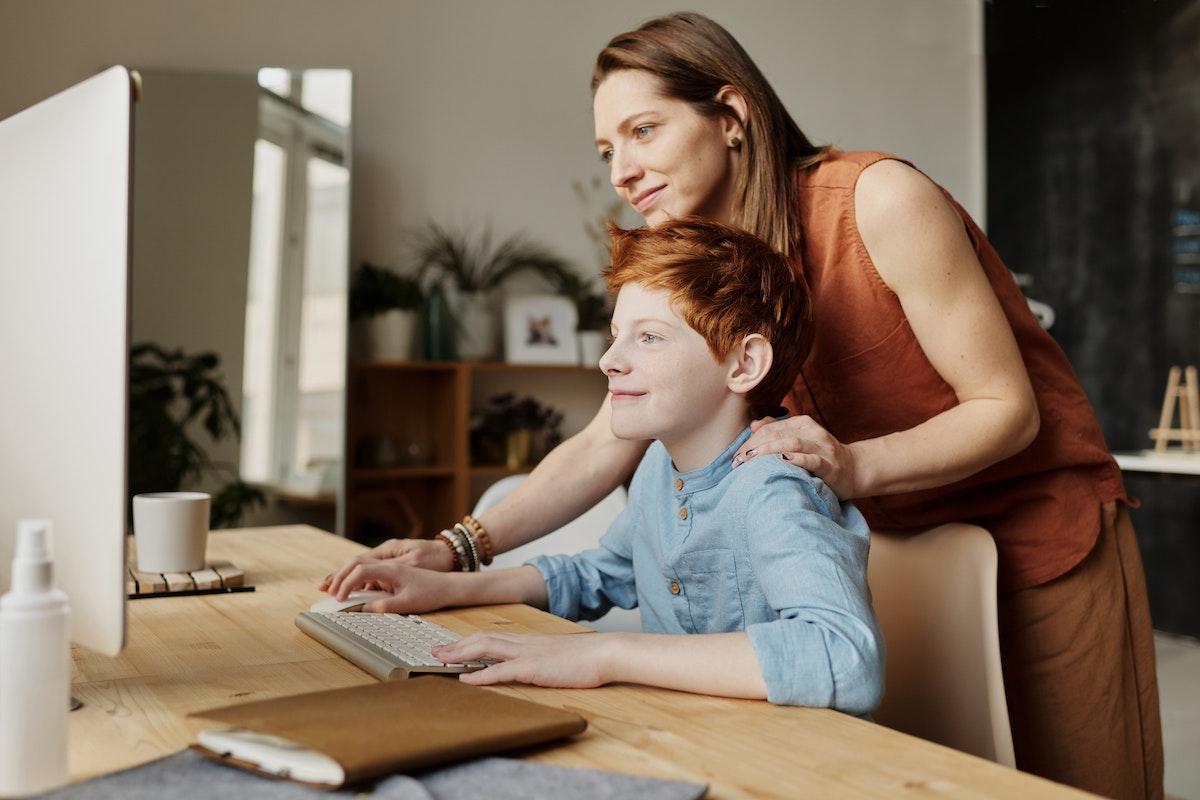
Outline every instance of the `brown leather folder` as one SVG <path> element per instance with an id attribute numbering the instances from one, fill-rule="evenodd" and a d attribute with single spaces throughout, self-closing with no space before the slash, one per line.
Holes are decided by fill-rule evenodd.
<path id="1" fill-rule="evenodd" d="M 198 712 L 188 715 L 221 723 L 220 727 L 238 728 L 282 739 L 334 759 L 346 774 L 342 785 L 351 785 L 393 773 L 413 771 L 567 737 L 584 731 L 588 723 L 579 715 L 458 682 L 453 677 L 425 676 L 404 681 L 388 682 L 259 701 Z M 257 769 L 255 765 L 197 744 L 192 747 L 206 756 L 274 777 L 287 777 Z"/>

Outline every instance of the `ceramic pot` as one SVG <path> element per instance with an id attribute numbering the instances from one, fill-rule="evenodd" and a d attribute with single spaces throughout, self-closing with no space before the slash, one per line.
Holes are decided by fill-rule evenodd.
<path id="1" fill-rule="evenodd" d="M 579 359 L 579 364 L 583 366 L 597 366 L 607 347 L 607 337 L 603 331 L 578 331 L 577 336 Z"/>
<path id="2" fill-rule="evenodd" d="M 356 348 L 363 357 L 408 360 L 412 358 L 414 341 L 417 328 L 417 315 L 414 311 L 394 309 L 364 320 L 354 322 L 355 328 Z"/>
<path id="3" fill-rule="evenodd" d="M 497 348 L 496 316 L 491 306 L 490 297 L 484 292 L 462 292 L 458 304 L 458 355 L 463 360 L 487 360 L 495 357 Z"/>

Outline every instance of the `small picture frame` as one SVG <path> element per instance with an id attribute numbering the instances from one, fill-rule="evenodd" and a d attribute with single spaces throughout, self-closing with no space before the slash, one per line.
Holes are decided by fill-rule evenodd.
<path id="1" fill-rule="evenodd" d="M 577 364 L 576 324 L 577 314 L 574 304 L 567 298 L 554 295 L 526 295 L 507 298 L 504 310 L 505 360 L 510 363 L 545 364 Z"/>

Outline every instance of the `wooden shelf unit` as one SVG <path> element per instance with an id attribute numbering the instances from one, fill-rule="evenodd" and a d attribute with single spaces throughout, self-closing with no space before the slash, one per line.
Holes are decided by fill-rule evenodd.
<path id="1" fill-rule="evenodd" d="M 471 411 L 489 396 L 504 390 L 535 397 L 539 402 L 563 410 L 564 401 L 587 406 L 588 419 L 568 413 L 562 431 L 565 438 L 577 433 L 600 405 L 606 391 L 606 379 L 596 367 L 488 362 L 416 362 L 378 359 L 352 360 L 349 370 L 346 435 L 346 535 L 369 545 L 393 536 L 430 535 L 467 514 L 487 486 L 506 476 L 528 471 L 532 466 L 515 470 L 502 465 L 478 465 L 470 463 L 469 430 Z M 400 446 L 399 459 L 426 463 L 381 467 L 368 466 L 371 448 L 385 438 Z M 417 453 L 408 455 L 403 448 L 415 442 Z"/>

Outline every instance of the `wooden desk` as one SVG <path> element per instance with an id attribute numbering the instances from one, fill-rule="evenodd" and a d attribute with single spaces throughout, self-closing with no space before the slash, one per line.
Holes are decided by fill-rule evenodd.
<path id="1" fill-rule="evenodd" d="M 210 557 L 227 559 L 244 569 L 255 593 L 135 600 L 128 605 L 128 648 L 115 660 L 78 649 L 74 654 L 73 692 L 86 706 L 70 715 L 71 774 L 75 780 L 110 772 L 175 752 L 191 742 L 203 722 L 184 718 L 188 712 L 236 702 L 369 683 L 372 678 L 298 631 L 292 617 L 319 597 L 315 583 L 333 567 L 363 548 L 307 526 L 290 526 L 217 533 L 210 538 Z M 521 754 L 534 761 L 710 783 L 711 798 L 779 797 L 1062 798 L 1088 795 L 829 710 L 771 706 L 767 702 L 723 699 L 622 684 L 584 691 L 513 686 L 497 690 L 574 711 L 589 719 L 588 731 L 571 741 Z M 525 606 L 493 606 L 427 615 L 459 633 L 489 628 L 512 632 L 581 633 L 587 629 Z"/>

